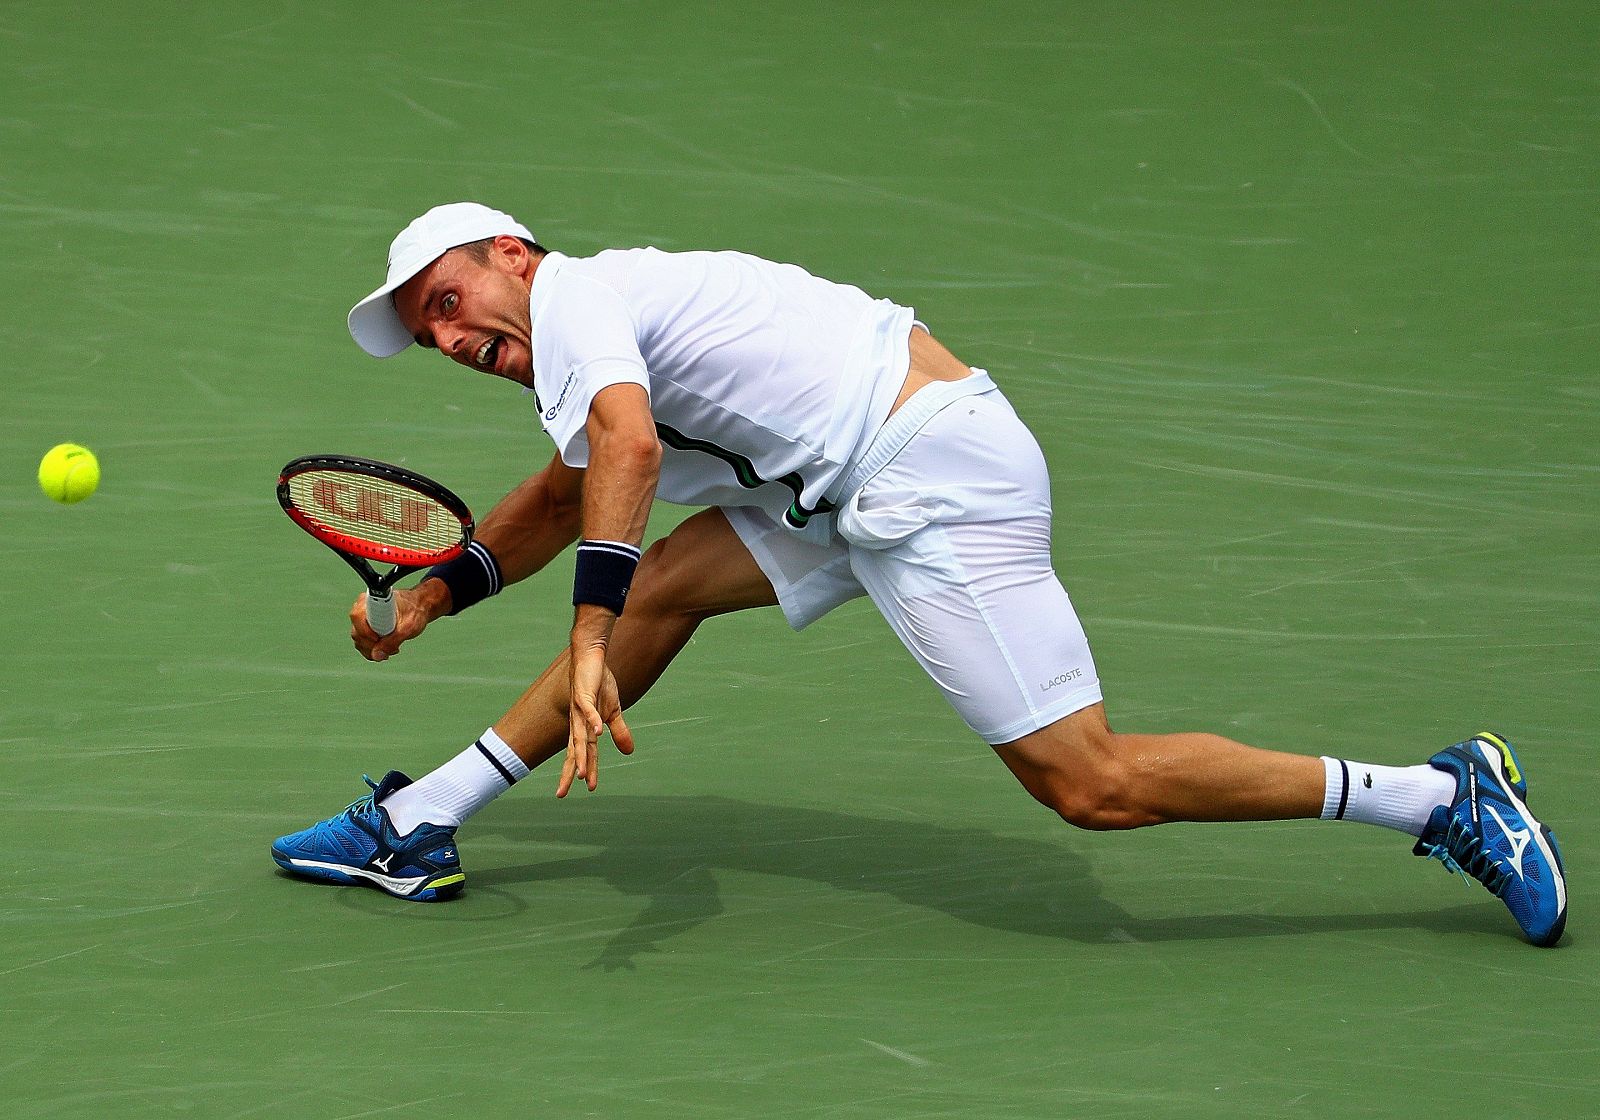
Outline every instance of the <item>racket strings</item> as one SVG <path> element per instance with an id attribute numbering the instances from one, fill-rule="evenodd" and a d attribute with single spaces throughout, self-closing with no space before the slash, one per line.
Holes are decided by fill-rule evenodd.
<path id="1" fill-rule="evenodd" d="M 318 535 L 333 534 L 352 542 L 416 553 L 443 553 L 458 550 L 463 540 L 463 521 L 448 507 L 429 496 L 398 483 L 362 474 L 333 470 L 311 470 L 294 476 L 288 481 L 289 502 L 311 524 L 306 527 Z"/>

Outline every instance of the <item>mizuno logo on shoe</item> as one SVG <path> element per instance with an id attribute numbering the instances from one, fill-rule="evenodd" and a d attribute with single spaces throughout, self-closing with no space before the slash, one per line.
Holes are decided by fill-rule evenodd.
<path id="1" fill-rule="evenodd" d="M 1512 865 L 1519 879 L 1525 878 L 1522 866 L 1523 855 L 1532 837 L 1530 831 L 1524 828 L 1512 828 L 1498 812 L 1492 804 L 1485 804 L 1484 808 L 1495 821 L 1512 847 Z"/>
<path id="2" fill-rule="evenodd" d="M 381 859 L 375 859 L 372 864 L 380 870 L 387 874 L 391 871 L 391 865 L 395 855 L 396 854 L 391 852 Z"/>

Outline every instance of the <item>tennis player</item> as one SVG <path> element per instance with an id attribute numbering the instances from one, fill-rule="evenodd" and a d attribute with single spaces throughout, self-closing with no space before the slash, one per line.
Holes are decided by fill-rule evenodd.
<path id="1" fill-rule="evenodd" d="M 1380 825 L 1416 838 L 1413 850 L 1475 877 L 1504 902 L 1530 942 L 1555 945 L 1566 923 L 1565 879 L 1554 834 L 1528 811 L 1525 772 L 1505 739 L 1483 732 L 1408 768 L 1271 752 L 1209 734 L 1128 735 L 1109 728 L 1094 661 L 1073 606 L 1051 567 L 1051 496 L 1042 452 L 990 376 L 953 357 L 904 307 L 786 265 L 738 253 L 621 249 L 581 259 L 546 250 L 511 216 L 470 202 L 432 208 L 393 239 L 385 282 L 350 311 L 349 331 L 366 353 L 387 358 L 415 344 L 526 388 L 557 454 L 492 509 L 469 552 L 397 594 L 398 628 L 381 639 L 366 626 L 362 599 L 351 610 L 352 639 L 364 657 L 382 662 L 444 615 L 457 614 L 547 566 L 576 541 L 571 644 L 503 717 L 450 761 L 415 782 L 394 770 L 342 813 L 273 843 L 277 864 L 309 878 L 374 885 L 400 898 L 430 902 L 459 894 L 464 882 L 455 829 L 540 764 L 565 751 L 558 797 L 578 781 L 595 790 L 603 728 L 625 754 L 635 745 L 621 711 L 645 694 L 705 618 L 774 605 L 800 630 L 845 601 L 865 594 L 977 737 L 989 744 L 1029 793 L 1075 826 L 1108 831 L 1172 822 L 1318 818 Z M 704 508 L 641 554 L 647 516 L 655 498 Z"/>

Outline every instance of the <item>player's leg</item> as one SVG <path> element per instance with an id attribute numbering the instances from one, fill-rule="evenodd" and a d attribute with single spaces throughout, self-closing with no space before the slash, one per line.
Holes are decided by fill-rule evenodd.
<path id="1" fill-rule="evenodd" d="M 1265 751 L 1210 734 L 1119 734 L 1109 729 L 1102 704 L 1093 704 L 1020 739 L 993 747 L 1030 794 L 1069 822 L 1088 829 L 1124 829 L 1175 821 L 1238 821 L 1321 817 L 1384 825 L 1418 838 L 1413 853 L 1441 860 L 1451 870 L 1471 874 L 1502 900 L 1530 942 L 1553 947 L 1563 935 L 1567 907 L 1565 873 L 1556 837 L 1527 807 L 1527 782 L 1508 742 L 1487 731 L 1434 755 L 1425 766 L 1391 767 Z"/>
<path id="2" fill-rule="evenodd" d="M 294 873 L 342 883 L 367 882 L 401 898 L 429 901 L 458 895 L 464 882 L 453 838 L 458 825 L 564 746 L 568 733 L 565 657 L 559 657 L 495 726 L 454 758 L 414 783 L 394 771 L 343 813 L 273 843 L 274 859 Z M 796 629 L 863 591 L 850 572 L 848 550 L 840 543 L 820 547 L 801 540 L 757 509 L 707 510 L 688 519 L 642 557 L 626 609 L 613 633 L 609 661 L 618 686 L 618 706 L 630 704 L 650 688 L 705 618 L 745 608 L 778 604 Z"/>
<path id="3" fill-rule="evenodd" d="M 708 509 L 690 517 L 644 552 L 624 612 L 616 621 L 606 661 L 616 680 L 621 708 L 630 707 L 654 685 L 704 620 L 718 615 L 779 603 L 775 589 L 720 509 Z M 564 650 L 493 727 L 529 769 L 564 750 L 568 735 L 568 652 Z"/>
<path id="4" fill-rule="evenodd" d="M 850 569 L 848 550 L 839 540 L 817 545 L 794 533 L 760 508 L 707 509 L 681 523 L 672 533 L 645 551 L 624 613 L 616 622 L 607 661 L 616 681 L 619 707 L 626 709 L 646 694 L 705 619 L 743 609 L 779 605 L 792 628 L 800 630 L 844 602 L 865 594 Z M 567 652 L 563 651 L 491 731 L 510 745 L 525 772 L 565 749 L 568 733 Z"/>
<path id="5" fill-rule="evenodd" d="M 1075 826 L 1098 830 L 1132 828 L 1176 821 L 1236 821 L 1319 817 L 1324 800 L 1325 772 L 1320 758 L 1263 750 L 1209 733 L 1119 734 L 1109 729 L 1103 704 L 1095 703 L 1011 742 L 993 748 L 1031 795 Z"/>
<path id="6" fill-rule="evenodd" d="M 1136 735 L 1114 733 L 1107 724 L 1096 667 L 1076 612 L 1050 565 L 1048 519 L 1036 512 L 1005 522 L 932 524 L 891 548 L 857 552 L 858 575 L 892 627 L 971 728 L 995 749 L 1028 791 L 1071 823 L 1091 830 L 1130 828 L 1179 820 L 1202 821 L 1289 819 L 1320 816 L 1325 804 L 1327 763 L 1316 757 L 1262 750 L 1213 734 Z M 1429 768 L 1365 768 L 1383 780 L 1378 793 L 1404 803 L 1390 808 L 1418 835 L 1434 806 L 1446 801 L 1453 784 Z"/>
<path id="7" fill-rule="evenodd" d="M 649 690 L 707 617 L 776 603 L 778 595 L 721 510 L 710 508 L 691 517 L 645 551 L 637 570 L 625 612 L 616 620 L 607 661 L 616 682 L 616 695 L 602 696 L 603 716 L 610 722 Z M 386 805 L 400 831 L 425 821 L 455 827 L 566 746 L 568 735 L 568 652 L 563 650 L 497 722 L 457 757 L 395 794 Z"/>
<path id="8" fill-rule="evenodd" d="M 1114 733 L 1107 723 L 1095 664 L 1075 609 L 1052 568 L 1049 476 L 1037 444 L 998 391 L 953 403 L 926 422 L 915 439 L 846 505 L 839 524 L 857 546 L 851 553 L 857 576 L 901 639 L 973 730 L 994 747 L 1025 787 L 1069 822 L 1091 829 L 1130 828 L 1176 820 L 1257 820 L 1320 816 L 1325 802 L 1327 766 L 1320 758 L 1265 751 L 1212 734 L 1130 735 Z M 1413 836 L 1420 832 L 1432 809 L 1447 800 L 1453 784 L 1428 767 L 1414 767 L 1421 788 L 1407 806 Z"/>
<path id="9" fill-rule="evenodd" d="M 1171 821 L 1230 821 L 1320 817 L 1380 824 L 1420 838 L 1415 851 L 1461 865 L 1503 899 L 1531 940 L 1552 945 L 1564 922 L 1566 888 L 1553 835 L 1528 813 L 1519 769 L 1508 745 L 1487 734 L 1436 755 L 1426 765 L 1391 767 L 1266 751 L 1211 734 L 1119 735 L 1107 723 L 1093 661 L 1074 610 L 1050 565 L 1048 486 L 1035 443 L 1007 407 L 985 396 L 947 409 L 845 510 L 840 522 L 859 544 L 851 555 L 859 578 L 886 618 L 968 724 L 995 749 L 1029 792 L 1072 824 L 1091 829 L 1131 828 Z M 933 493 L 942 497 L 927 523 L 894 540 L 873 539 L 875 525 L 904 530 Z"/>
<path id="10" fill-rule="evenodd" d="M 1004 522 L 932 524 L 889 549 L 861 550 L 856 557 L 858 576 L 896 633 L 974 732 L 991 744 L 1028 791 L 1071 823 L 1089 829 L 1131 828 L 1177 820 L 1261 820 L 1319 816 L 1325 801 L 1325 764 L 1318 758 L 1262 750 L 1212 734 L 1120 735 L 1108 727 L 1095 663 L 1072 603 L 1050 566 L 1047 519 L 1035 513 Z M 1447 794 L 1446 783 L 1436 781 L 1437 797 L 1418 809 L 1413 836 Z"/>
<path id="11" fill-rule="evenodd" d="M 394 770 L 342 813 L 273 842 L 272 855 L 280 867 L 297 874 L 336 883 L 365 883 L 411 901 L 437 901 L 460 894 L 465 880 L 453 837 L 460 824 L 565 745 L 567 678 L 564 653 L 478 741 L 416 782 Z M 624 704 L 633 702 L 652 685 L 705 617 L 779 601 L 771 585 L 720 511 L 707 510 L 687 520 L 642 557 L 628 605 L 613 633 L 610 663 Z"/>

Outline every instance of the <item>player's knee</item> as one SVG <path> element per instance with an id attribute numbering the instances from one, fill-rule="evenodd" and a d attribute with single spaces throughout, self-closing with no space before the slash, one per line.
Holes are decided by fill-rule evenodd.
<path id="1" fill-rule="evenodd" d="M 1082 726 L 1061 729 L 1038 749 L 1030 752 L 1028 769 L 1018 773 L 1028 791 L 1068 823 L 1087 830 L 1102 831 L 1131 829 L 1159 823 L 1164 819 L 1147 808 L 1142 797 L 1141 769 L 1137 756 L 1120 736 L 1104 727 Z"/>
<path id="2" fill-rule="evenodd" d="M 1126 830 L 1159 823 L 1160 819 L 1143 807 L 1138 796 L 1138 784 L 1136 770 L 1117 756 L 1096 757 L 1092 764 L 1082 767 L 1063 784 L 1051 807 L 1067 822 L 1083 829 L 1097 831 Z"/>
<path id="3" fill-rule="evenodd" d="M 683 616 L 699 622 L 707 613 L 699 604 L 697 591 L 704 573 L 688 548 L 684 548 L 669 535 L 653 543 L 644 553 L 637 568 L 627 601 L 626 610 L 628 614 L 660 619 L 670 616 Z"/>
<path id="4" fill-rule="evenodd" d="M 635 617 L 647 616 L 656 618 L 669 611 L 674 598 L 673 575 L 670 566 L 664 559 L 666 541 L 658 540 L 645 550 L 634 576 L 626 603 L 626 613 Z"/>

